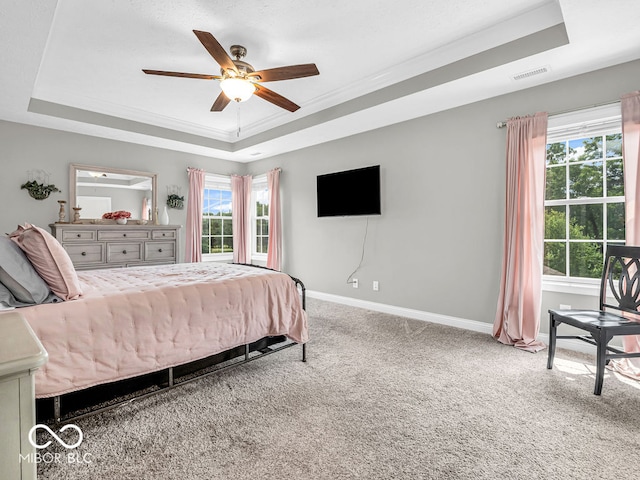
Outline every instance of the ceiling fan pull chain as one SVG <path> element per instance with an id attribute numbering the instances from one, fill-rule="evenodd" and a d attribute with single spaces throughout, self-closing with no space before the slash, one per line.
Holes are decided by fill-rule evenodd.
<path id="1" fill-rule="evenodd" d="M 241 137 L 240 136 L 241 129 L 240 122 L 240 102 L 237 102 L 237 138 Z"/>

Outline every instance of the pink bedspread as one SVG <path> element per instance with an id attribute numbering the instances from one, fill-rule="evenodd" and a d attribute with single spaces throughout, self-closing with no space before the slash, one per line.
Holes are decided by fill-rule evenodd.
<path id="1" fill-rule="evenodd" d="M 300 344 L 308 340 L 307 317 L 301 305 L 299 292 L 287 274 L 245 266 L 214 263 L 196 263 L 77 272 L 85 294 L 80 299 L 56 304 L 39 305 L 20 309 L 49 354 L 49 361 L 35 374 L 36 398 L 48 397 L 160 370 L 199 359 L 270 336 L 283 335 Z"/>

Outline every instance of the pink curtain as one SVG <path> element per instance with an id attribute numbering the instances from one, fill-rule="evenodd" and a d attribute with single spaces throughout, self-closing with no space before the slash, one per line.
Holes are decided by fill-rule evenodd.
<path id="1" fill-rule="evenodd" d="M 277 270 L 281 270 L 282 264 L 282 225 L 281 212 L 280 189 L 280 168 L 268 171 L 267 176 L 269 195 L 269 239 L 267 259 L 267 267 Z"/>
<path id="2" fill-rule="evenodd" d="M 187 211 L 186 228 L 185 262 L 189 263 L 202 261 L 202 229 L 203 199 L 206 174 L 204 170 L 192 168 L 188 168 L 189 187 Z"/>
<path id="3" fill-rule="evenodd" d="M 548 114 L 538 113 L 532 116 L 509 119 L 507 123 L 506 188 L 506 206 L 504 248 L 500 289 L 493 335 L 498 341 L 527 351 L 534 352 L 544 349 L 545 345 L 537 340 L 540 320 L 544 238 L 544 212 L 546 139 Z"/>
<path id="4" fill-rule="evenodd" d="M 231 178 L 232 202 L 232 219 L 233 241 L 233 261 L 237 263 L 251 263 L 251 227 L 250 223 L 251 215 L 251 199 L 252 177 L 233 175 Z"/>
<path id="5" fill-rule="evenodd" d="M 626 245 L 640 245 L 640 207 L 638 195 L 640 195 L 640 90 L 623 96 L 621 100 L 622 120 L 624 176 L 625 198 L 625 215 Z M 611 366 L 618 372 L 640 381 L 640 357 L 630 359 L 622 359 L 611 362 Z M 629 353 L 640 352 L 640 336 L 623 336 L 624 351 Z"/>

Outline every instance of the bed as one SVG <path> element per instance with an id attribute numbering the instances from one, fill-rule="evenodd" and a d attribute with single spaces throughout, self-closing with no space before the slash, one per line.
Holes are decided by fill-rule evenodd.
<path id="1" fill-rule="evenodd" d="M 249 361 L 251 349 L 264 354 L 302 343 L 302 356 L 305 361 L 308 336 L 303 283 L 286 274 L 257 266 L 208 262 L 76 271 L 66 251 L 58 241 L 43 228 L 26 224 L 4 238 L 0 236 L 0 304 L 18 308 L 48 352 L 49 360 L 35 375 L 35 394 L 38 399 L 53 398 L 54 419 L 60 420 L 60 397 L 106 384 L 110 389 L 120 382 L 167 370 L 169 388 L 174 386 L 173 368 L 179 366 L 202 364 L 203 359 L 227 357 L 244 349 L 245 361 Z M 287 339 L 287 345 L 273 349 L 269 348 L 276 340 Z"/>
<path id="2" fill-rule="evenodd" d="M 50 360 L 36 375 L 36 398 L 55 396 L 99 384 L 148 373 L 202 358 L 268 336 L 285 335 L 297 343 L 305 343 L 307 339 L 307 325 L 297 289 L 288 275 L 244 265 L 208 263 L 198 263 L 77 272 L 84 292 L 80 299 L 54 304 L 42 304 L 20 310 L 49 353 Z"/>
<path id="3" fill-rule="evenodd" d="M 284 336 L 296 343 L 304 344 L 308 339 L 307 319 L 296 281 L 286 274 L 252 266 L 211 262 L 83 271 L 77 273 L 83 293 L 77 300 L 36 305 L 19 309 L 49 353 L 49 361 L 36 374 L 36 398 L 56 397 L 57 404 L 56 418 L 60 419 L 59 400 L 61 395 L 98 385 L 156 372 L 198 360 L 269 337 Z"/>

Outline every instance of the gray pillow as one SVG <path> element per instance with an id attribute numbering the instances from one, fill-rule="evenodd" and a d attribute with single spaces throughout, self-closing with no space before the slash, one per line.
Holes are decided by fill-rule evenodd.
<path id="1" fill-rule="evenodd" d="M 13 294 L 0 282 L 0 304 L 10 307 L 23 307 L 35 305 L 32 303 L 27 303 L 21 302 L 15 298 Z M 46 300 L 42 303 L 53 303 L 62 302 L 62 300 L 54 294 L 50 293 Z"/>
<path id="2" fill-rule="evenodd" d="M 3 306 L 13 307 L 20 306 L 26 306 L 29 304 L 24 304 L 16 300 L 9 290 L 0 282 L 0 303 Z"/>
<path id="3" fill-rule="evenodd" d="M 38 274 L 20 248 L 6 236 L 0 236 L 0 281 L 9 291 L 17 301 L 23 304 L 39 304 L 47 301 L 51 293 L 50 289 L 46 283 Z"/>

